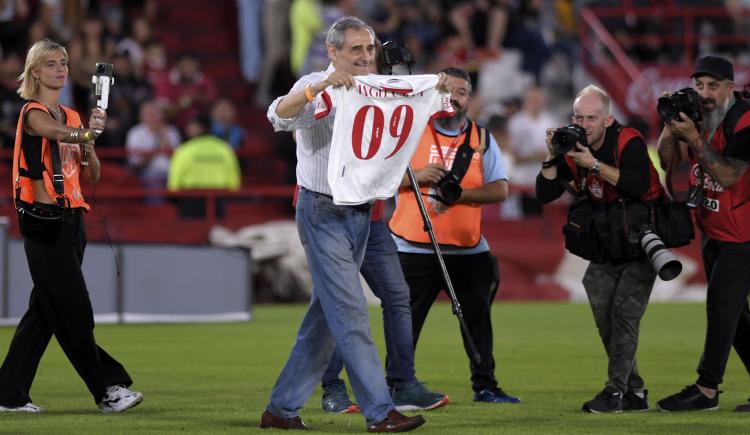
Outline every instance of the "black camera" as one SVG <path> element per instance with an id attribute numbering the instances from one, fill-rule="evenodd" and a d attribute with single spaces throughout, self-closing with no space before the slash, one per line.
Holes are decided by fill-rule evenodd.
<path id="1" fill-rule="evenodd" d="M 692 208 L 697 208 L 702 205 L 704 197 L 703 190 L 702 186 L 698 185 L 691 185 L 688 190 L 687 195 L 686 203 L 687 207 Z"/>
<path id="2" fill-rule="evenodd" d="M 679 112 L 685 113 L 696 125 L 702 121 L 702 116 L 701 97 L 693 88 L 683 88 L 668 96 L 660 97 L 657 102 L 657 110 L 662 121 L 666 122 L 674 120 L 679 120 Z"/>
<path id="3" fill-rule="evenodd" d="M 559 128 L 555 131 L 551 139 L 553 150 L 555 155 L 561 155 L 566 153 L 575 148 L 577 142 L 582 144 L 583 146 L 588 147 L 586 132 L 584 128 L 576 124 L 571 124 L 567 126 Z"/>
<path id="4" fill-rule="evenodd" d="M 413 60 L 406 44 L 402 43 L 397 43 L 390 41 L 383 43 L 383 54 L 385 65 L 392 66 L 406 63 L 409 64 L 414 64 Z"/>
<path id="5" fill-rule="evenodd" d="M 435 185 L 436 193 L 441 201 L 448 205 L 454 204 L 460 197 L 462 192 L 462 188 L 460 185 L 461 179 L 457 173 L 451 170 Z"/>

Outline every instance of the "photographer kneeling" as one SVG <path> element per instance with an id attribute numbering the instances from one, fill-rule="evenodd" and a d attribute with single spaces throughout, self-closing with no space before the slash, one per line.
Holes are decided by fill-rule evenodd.
<path id="1" fill-rule="evenodd" d="M 573 105 L 573 124 L 559 129 L 547 129 L 547 143 L 549 154 L 536 181 L 536 196 L 544 205 L 562 196 L 568 182 L 577 195 L 579 200 L 572 207 L 582 203 L 590 207 L 589 216 L 609 209 L 613 215 L 619 206 L 628 212 L 647 208 L 647 203 L 656 200 L 662 193 L 656 171 L 649 159 L 646 145 L 641 135 L 634 129 L 621 126 L 613 117 L 609 95 L 599 88 L 590 84 L 578 94 Z M 600 245 L 601 253 L 576 254 L 592 260 L 582 279 L 608 359 L 608 380 L 603 391 L 582 406 L 583 410 L 595 413 L 649 409 L 643 379 L 639 376 L 635 359 L 640 321 L 645 311 L 657 274 L 642 249 L 632 255 L 615 257 L 609 253 L 613 248 L 611 235 L 620 233 L 618 228 L 603 228 L 596 224 L 598 232 L 604 231 L 608 236 Z M 574 237 L 568 231 L 586 230 L 569 221 L 564 231 L 566 235 L 566 247 L 572 251 L 568 239 Z M 621 239 L 632 238 L 632 234 L 623 234 Z"/>

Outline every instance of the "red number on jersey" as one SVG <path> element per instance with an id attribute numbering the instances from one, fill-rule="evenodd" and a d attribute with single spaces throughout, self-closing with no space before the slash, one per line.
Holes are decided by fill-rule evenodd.
<path id="1" fill-rule="evenodd" d="M 376 106 L 372 105 L 362 106 L 355 116 L 353 124 L 352 139 L 353 150 L 356 157 L 362 160 L 369 160 L 376 154 L 380 146 L 382 139 L 382 133 L 384 122 L 384 116 L 382 110 Z M 367 155 L 362 156 L 362 139 L 365 121 L 370 108 L 372 108 L 374 114 L 372 122 L 372 126 L 369 146 L 367 151 Z"/>
<path id="2" fill-rule="evenodd" d="M 390 123 L 390 132 L 391 136 L 398 139 L 397 145 L 391 153 L 385 158 L 387 159 L 393 156 L 399 151 L 406 141 L 410 133 L 413 121 L 413 109 L 407 105 L 402 105 L 393 110 Z M 402 112 L 404 112 L 404 118 L 402 127 L 400 132 L 397 130 L 402 116 Z"/>
<path id="3" fill-rule="evenodd" d="M 381 145 L 384 123 L 384 116 L 383 112 L 379 107 L 372 105 L 362 106 L 356 114 L 353 122 L 352 139 L 352 143 L 353 151 L 356 157 L 362 160 L 368 160 L 375 156 Z M 386 159 L 390 158 L 400 150 L 406 141 L 410 133 L 413 121 L 413 109 L 407 105 L 402 105 L 395 108 L 391 116 L 389 123 L 389 132 L 392 137 L 398 139 L 396 146 Z M 364 125 L 371 107 L 373 110 L 373 114 L 370 141 L 366 155 L 363 156 L 362 144 Z M 400 132 L 398 128 L 403 115 L 403 123 Z"/>

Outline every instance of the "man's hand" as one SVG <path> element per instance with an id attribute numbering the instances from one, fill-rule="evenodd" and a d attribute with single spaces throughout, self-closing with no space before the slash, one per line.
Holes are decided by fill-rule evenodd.
<path id="1" fill-rule="evenodd" d="M 438 74 L 439 79 L 436 88 L 440 91 L 446 93 L 451 93 L 455 86 L 453 81 L 453 77 L 442 72 Z"/>
<path id="2" fill-rule="evenodd" d="M 430 164 L 422 168 L 415 171 L 415 176 L 420 186 L 433 186 L 443 178 L 448 172 L 445 168 L 440 165 L 436 164 Z"/>
<path id="3" fill-rule="evenodd" d="M 667 122 L 666 124 L 669 128 L 669 130 L 672 135 L 689 143 L 700 140 L 700 135 L 694 123 L 687 115 L 680 111 L 679 117 Z"/>
<path id="4" fill-rule="evenodd" d="M 316 94 L 321 92 L 329 86 L 333 86 L 334 88 L 344 86 L 347 88 L 351 88 L 355 86 L 355 81 L 353 76 L 349 73 L 335 70 L 330 74 L 323 80 L 312 86 Z"/>
<path id="5" fill-rule="evenodd" d="M 593 166 L 596 160 L 593 156 L 589 148 L 584 146 L 577 142 L 576 145 L 576 150 L 572 150 L 567 153 L 568 156 L 570 156 L 576 165 L 590 170 Z"/>
<path id="6" fill-rule="evenodd" d="M 545 143 L 546 143 L 548 151 L 548 160 L 555 156 L 554 147 L 551 140 L 554 133 L 557 129 L 558 128 L 547 128 L 546 131 Z"/>

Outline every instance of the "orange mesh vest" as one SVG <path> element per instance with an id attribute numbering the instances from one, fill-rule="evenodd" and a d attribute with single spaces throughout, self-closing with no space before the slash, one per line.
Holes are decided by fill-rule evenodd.
<path id="1" fill-rule="evenodd" d="M 79 144 L 71 144 L 59 142 L 58 147 L 60 155 L 62 173 L 64 178 L 64 190 L 65 206 L 73 208 L 82 207 L 88 210 L 89 206 L 84 202 L 79 181 L 81 156 Z M 48 109 L 42 104 L 35 101 L 31 101 L 22 108 L 17 125 L 13 159 L 13 170 L 12 177 L 14 189 L 21 187 L 20 198 L 23 202 L 34 203 L 34 198 L 31 179 L 23 175 L 19 176 L 18 172 L 19 165 L 23 170 L 28 170 L 28 165 L 24 154 L 21 150 L 21 143 L 23 135 L 23 127 L 26 115 L 30 109 L 39 110 L 49 113 Z M 42 148 L 43 178 L 46 191 L 53 199 L 57 198 L 52 181 L 53 169 L 50 147 L 50 141 L 46 138 L 42 138 Z M 66 114 L 66 126 L 77 128 L 82 128 L 80 116 L 77 112 L 64 106 L 60 106 Z"/>
<path id="2" fill-rule="evenodd" d="M 439 215 L 430 211 L 429 215 L 439 244 L 461 247 L 474 247 L 479 243 L 481 235 L 481 208 L 479 204 L 455 204 Z M 391 231 L 398 236 L 408 241 L 420 243 L 430 243 L 429 234 L 424 231 L 422 218 L 413 191 L 409 188 L 401 188 L 398 193 L 396 209 L 389 223 Z M 465 132 L 457 137 L 443 136 L 438 131 L 434 137 L 429 125 L 423 133 L 416 151 L 410 162 L 413 168 L 421 168 L 431 163 L 440 164 L 447 168 L 452 166 L 457 149 L 465 140 Z M 482 159 L 489 142 L 486 138 L 486 130 L 474 124 L 471 132 L 470 145 L 475 151 L 468 169 L 461 182 L 461 188 L 466 189 L 478 188 L 484 185 Z M 439 139 L 444 163 L 435 143 L 435 138 Z M 428 188 L 422 186 L 421 190 L 426 204 Z"/>

